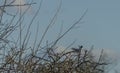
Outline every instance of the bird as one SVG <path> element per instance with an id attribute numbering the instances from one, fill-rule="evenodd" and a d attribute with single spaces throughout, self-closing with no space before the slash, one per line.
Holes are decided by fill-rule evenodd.
<path id="1" fill-rule="evenodd" d="M 79 45 L 79 49 L 82 49 L 83 48 L 82 44 L 80 47 Z"/>
<path id="2" fill-rule="evenodd" d="M 82 44 L 81 46 L 79 46 L 78 50 L 77 48 L 73 48 L 71 49 L 75 52 L 80 52 L 83 47 Z"/>

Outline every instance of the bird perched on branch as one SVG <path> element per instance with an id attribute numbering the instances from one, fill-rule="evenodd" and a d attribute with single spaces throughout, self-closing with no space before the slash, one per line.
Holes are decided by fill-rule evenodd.
<path id="1" fill-rule="evenodd" d="M 72 50 L 76 52 L 80 52 L 83 47 L 82 45 L 80 46 L 78 47 L 80 48 L 72 48 Z"/>

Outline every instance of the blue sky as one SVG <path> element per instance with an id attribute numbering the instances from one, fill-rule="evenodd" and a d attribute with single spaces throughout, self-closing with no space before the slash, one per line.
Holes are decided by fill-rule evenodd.
<path id="1" fill-rule="evenodd" d="M 115 0 L 114 1 L 112 0 L 89 0 L 91 1 L 83 0 L 85 1 L 81 0 L 70 0 L 69 3 L 66 1 L 65 7 L 67 7 L 68 11 L 71 16 L 71 20 L 70 20 L 71 22 L 72 18 L 78 17 L 79 19 L 80 13 L 84 12 L 85 9 L 88 8 L 88 12 L 83 20 L 85 23 L 81 25 L 81 29 L 77 31 L 79 34 L 78 36 L 81 38 L 77 38 L 84 41 L 88 41 L 88 43 L 92 44 L 97 47 L 100 48 L 106 48 L 115 49 L 120 51 L 119 49 L 120 47 L 119 45 L 120 41 L 119 37 L 120 37 L 119 31 L 120 23 L 119 19 L 120 17 L 120 10 L 119 1 Z M 67 6 L 68 5 L 70 6 Z"/>
<path id="2" fill-rule="evenodd" d="M 83 14 L 86 9 L 88 9 L 88 11 L 86 15 L 85 16 L 82 21 L 83 23 L 79 25 L 81 27 L 78 29 L 74 30 L 71 32 L 66 36 L 67 38 L 63 38 L 67 40 L 66 41 L 62 41 L 68 43 L 71 41 L 75 39 L 77 39 L 76 43 L 79 44 L 79 43 L 87 46 L 88 45 L 93 45 L 97 48 L 102 48 L 113 49 L 117 51 L 119 51 L 120 45 L 119 46 L 120 41 L 119 37 L 120 37 L 119 31 L 120 31 L 119 27 L 120 27 L 120 8 L 119 0 L 84 0 L 62 0 L 62 5 L 60 13 L 59 13 L 55 27 L 60 28 L 60 25 L 62 22 L 65 30 L 68 27 L 78 19 L 79 19 L 82 14 Z M 42 6 L 42 8 L 40 14 L 41 15 L 39 19 L 40 19 L 41 22 L 42 20 L 43 26 L 46 26 L 50 19 L 54 15 L 55 11 L 58 6 L 59 2 L 59 0 L 44 0 Z M 53 29 L 56 31 L 58 30 Z M 67 37 L 68 35 L 69 37 Z M 72 40 L 69 40 L 70 39 Z"/>
<path id="3" fill-rule="evenodd" d="M 72 41 L 76 39 L 77 41 L 76 40 L 77 46 L 79 43 L 87 46 L 88 45 L 93 45 L 97 48 L 102 48 L 113 49 L 119 51 L 120 46 L 119 45 L 120 41 L 119 37 L 120 37 L 119 31 L 120 23 L 119 18 L 120 20 L 120 7 L 119 0 L 83 0 L 62 0 L 62 6 L 58 16 L 56 20 L 56 23 L 53 28 L 49 29 L 54 33 L 50 33 L 50 34 L 55 35 L 51 37 L 54 39 L 57 35 L 55 34 L 58 33 L 60 28 L 61 24 L 63 24 L 63 31 L 67 29 L 71 25 L 78 19 L 80 18 L 83 13 L 84 13 L 87 8 L 89 10 L 81 22 L 85 22 L 81 24 L 77 24 L 81 27 L 79 29 L 75 29 L 67 35 L 65 36 L 68 38 L 62 38 L 67 40 L 62 42 L 69 43 L 71 43 L 68 41 Z M 60 2 L 60 0 L 43 0 L 41 11 L 39 13 L 36 19 L 36 22 L 34 22 L 33 28 L 35 28 L 36 24 L 37 21 L 38 22 L 40 23 L 41 31 L 43 32 L 45 28 L 48 24 L 52 17 L 53 17 Z M 37 4 L 32 6 L 33 7 L 31 11 L 29 11 L 29 12 L 31 15 L 28 16 L 32 16 L 32 13 L 34 13 L 37 8 L 38 8 L 38 4 L 41 0 L 35 0 L 36 3 L 37 1 Z M 9 8 L 8 7 L 9 12 L 13 13 L 13 10 L 12 10 Z M 24 0 L 20 0 L 23 2 L 21 3 L 24 3 Z M 28 19 L 27 17 L 28 21 L 27 19 L 28 22 L 30 18 Z M 19 0 L 15 0 L 18 1 L 20 1 Z M 16 3 L 18 3 L 17 1 Z M 49 35 L 49 32 L 48 34 Z M 70 37 L 67 37 L 68 36 Z M 49 39 L 50 37 L 48 38 Z"/>

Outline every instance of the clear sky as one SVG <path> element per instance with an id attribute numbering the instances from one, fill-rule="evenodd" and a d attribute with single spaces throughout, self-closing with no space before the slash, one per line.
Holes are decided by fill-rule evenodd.
<path id="1" fill-rule="evenodd" d="M 58 26 L 59 29 L 60 27 L 59 25 L 63 23 L 63 25 L 64 27 L 68 27 L 78 19 L 79 19 L 82 14 L 83 14 L 86 9 L 88 9 L 88 11 L 86 15 L 85 16 L 82 21 L 83 23 L 79 25 L 81 27 L 78 29 L 74 30 L 65 37 L 66 41 L 64 42 L 69 43 L 69 41 L 71 41 L 75 39 L 77 39 L 77 44 L 90 45 L 88 46 L 93 45 L 98 48 L 102 48 L 113 49 L 119 51 L 120 45 L 120 38 L 119 40 L 120 34 L 119 35 L 120 28 L 119 30 L 120 24 L 120 5 L 120 1 L 118 0 L 62 0 L 62 5 L 61 10 L 57 19 L 56 26 Z M 55 12 L 55 11 L 59 4 L 59 0 L 44 0 L 42 6 L 42 8 L 40 14 L 41 15 L 39 19 L 43 22 L 42 26 L 46 26 L 49 21 L 50 18 L 52 18 Z M 67 28 L 63 28 L 65 29 Z M 68 36 L 70 37 L 66 37 Z M 72 40 L 69 40 L 70 39 Z"/>
<path id="2" fill-rule="evenodd" d="M 59 32 L 61 24 L 63 24 L 63 31 L 67 29 L 71 25 L 78 19 L 79 19 L 81 15 L 85 12 L 86 9 L 88 9 L 88 11 L 84 18 L 83 18 L 82 22 L 84 22 L 81 24 L 77 24 L 81 27 L 79 29 L 75 29 L 63 38 L 62 43 L 66 44 L 70 44 L 73 40 L 77 40 L 76 42 L 76 46 L 82 44 L 88 47 L 89 47 L 92 45 L 93 45 L 97 48 L 111 49 L 115 51 L 120 52 L 120 38 L 119 40 L 120 34 L 119 35 L 120 28 L 119 30 L 120 24 L 120 4 L 120 0 L 62 0 L 62 6 L 58 16 L 56 20 L 56 23 L 53 28 L 50 29 L 50 32 L 48 32 L 48 36 L 49 35 L 46 40 L 51 40 L 55 39 L 58 34 L 57 33 Z M 40 12 L 38 16 L 37 15 L 37 19 L 40 23 L 40 29 L 44 31 L 45 27 L 46 27 L 53 16 L 55 14 L 56 10 L 57 9 L 60 2 L 60 0 L 43 0 L 42 7 Z M 32 10 L 33 14 L 36 8 L 37 10 L 37 5 L 35 6 L 33 6 L 33 12 Z M 38 3 L 41 1 L 39 0 L 34 0 Z"/>
<path id="3" fill-rule="evenodd" d="M 120 1 L 118 0 L 82 0 L 62 0 L 62 4 L 61 9 L 58 16 L 56 20 L 56 24 L 53 26 L 57 28 L 52 28 L 53 32 L 53 33 L 51 32 L 50 34 L 55 35 L 57 34 L 59 30 L 62 23 L 63 25 L 63 31 L 65 30 L 76 21 L 77 21 L 85 11 L 87 8 L 88 10 L 88 11 L 84 18 L 82 20 L 83 23 L 77 25 L 81 27 L 79 29 L 75 29 L 66 36 L 67 38 L 62 38 L 67 40 L 62 42 L 70 43 L 69 41 L 75 40 L 76 39 L 77 44 L 90 45 L 88 46 L 93 45 L 98 48 L 102 48 L 113 49 L 119 51 L 120 45 L 119 46 L 120 41 L 119 37 L 120 37 L 119 31 L 120 23 L 120 4 L 119 5 Z M 42 6 L 41 10 L 37 16 L 36 21 L 40 23 L 40 27 L 46 27 L 51 19 L 54 15 L 59 5 L 60 1 L 61 0 L 43 0 Z M 31 15 L 28 16 L 32 16 L 32 15 L 38 7 L 36 6 L 40 5 L 38 3 L 42 0 L 34 0 L 37 4 L 32 6 L 33 8 L 29 11 Z M 14 11 L 10 9 L 12 8 L 7 8 L 8 11 L 12 13 Z M 19 3 L 20 0 L 16 0 L 16 3 Z M 25 4 L 24 0 L 21 0 L 23 4 L 24 2 Z M 44 30 L 46 28 L 40 28 Z M 29 17 L 28 21 L 30 19 Z M 35 26 L 35 25 L 36 24 L 32 25 Z M 54 40 L 54 35 L 53 38 Z M 30 0 L 26 0 L 28 1 Z M 69 37 L 67 37 L 68 35 Z M 48 34 L 49 36 L 49 33 Z"/>
<path id="4" fill-rule="evenodd" d="M 88 11 L 84 18 L 82 20 L 83 23 L 77 25 L 81 27 L 73 30 L 63 38 L 60 42 L 60 46 L 63 45 L 63 46 L 71 44 L 75 39 L 76 41 L 75 46 L 80 45 L 82 44 L 83 46 L 88 47 L 92 46 L 93 45 L 96 47 L 94 48 L 103 49 L 101 48 L 106 49 L 116 52 L 115 53 L 119 53 L 120 51 L 120 0 L 62 0 L 62 4 L 61 9 L 58 16 L 56 20 L 56 24 L 51 28 L 46 36 L 46 39 L 43 41 L 51 41 L 56 38 L 60 29 L 61 24 L 63 24 L 63 31 L 64 31 L 78 19 L 79 19 L 81 15 L 85 12 L 86 9 L 88 9 Z M 41 10 L 36 19 L 36 23 L 35 21 L 34 24 L 32 28 L 32 30 L 35 30 L 37 22 L 38 24 L 39 22 L 40 30 L 40 36 L 51 19 L 55 13 L 57 8 L 58 8 L 60 1 L 61 0 L 43 0 L 42 6 Z M 31 16 L 38 7 L 36 6 L 39 4 L 35 5 L 34 5 L 31 12 L 30 11 Z M 33 0 L 38 3 L 42 0 Z M 29 21 L 28 17 L 27 20 L 28 21 Z M 32 36 L 34 36 L 33 34 Z M 116 54 L 118 55 L 120 54 Z M 119 56 L 118 58 L 120 58 Z"/>

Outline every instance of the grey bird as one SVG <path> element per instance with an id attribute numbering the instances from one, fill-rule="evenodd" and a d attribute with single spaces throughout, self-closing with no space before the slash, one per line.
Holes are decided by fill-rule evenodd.
<path id="1" fill-rule="evenodd" d="M 80 45 L 78 49 L 76 48 L 72 48 L 72 50 L 76 52 L 80 52 L 83 47 L 82 44 L 81 47 Z"/>

